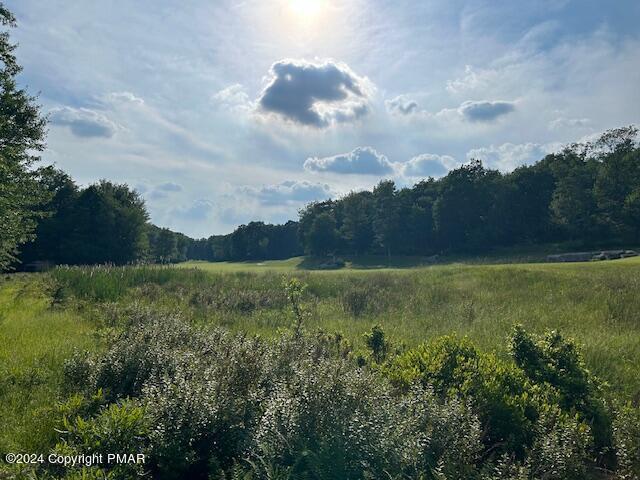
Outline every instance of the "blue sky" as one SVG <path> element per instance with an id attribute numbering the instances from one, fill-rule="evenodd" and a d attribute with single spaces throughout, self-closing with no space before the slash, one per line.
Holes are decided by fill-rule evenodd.
<path id="1" fill-rule="evenodd" d="M 439 176 L 472 158 L 481 158 L 490 167 L 506 171 L 537 160 L 564 143 L 590 137 L 608 128 L 640 122 L 640 2 L 633 0 L 598 1 L 436 0 L 411 1 L 355 0 L 110 0 L 8 0 L 4 3 L 17 15 L 18 27 L 12 33 L 24 71 L 19 80 L 38 96 L 50 119 L 48 147 L 42 158 L 71 173 L 82 185 L 104 178 L 131 184 L 145 197 L 153 222 L 197 237 L 227 232 L 251 220 L 280 222 L 297 217 L 297 210 L 305 203 L 368 187 L 387 177 L 407 186 L 428 175 Z"/>

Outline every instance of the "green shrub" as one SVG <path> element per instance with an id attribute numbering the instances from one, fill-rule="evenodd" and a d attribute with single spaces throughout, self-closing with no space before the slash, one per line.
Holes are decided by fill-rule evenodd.
<path id="1" fill-rule="evenodd" d="M 533 443 L 535 436 L 535 426 L 541 407 L 554 392 L 543 392 L 529 381 L 521 370 L 510 363 L 499 360 L 493 355 L 479 353 L 468 339 L 448 336 L 408 351 L 394 359 L 385 369 L 394 384 L 406 389 L 409 385 L 418 382 L 426 386 L 432 386 L 442 398 L 459 398 L 469 402 L 485 427 L 483 439 L 487 455 L 496 455 L 506 451 L 522 459 Z"/>
<path id="2" fill-rule="evenodd" d="M 380 363 L 385 360 L 390 350 L 390 346 L 380 325 L 375 325 L 369 333 L 364 334 L 365 343 L 370 350 L 373 358 L 375 362 Z"/>
<path id="3" fill-rule="evenodd" d="M 634 407 L 629 403 L 618 408 L 618 413 L 613 424 L 613 433 L 618 465 L 618 472 L 620 480 L 637 480 L 640 476 L 640 407 Z"/>
<path id="4" fill-rule="evenodd" d="M 612 446 L 612 419 L 604 400 L 604 396 L 597 379 L 586 369 L 580 353 L 574 342 L 566 339 L 556 331 L 551 331 L 539 338 L 535 338 L 520 326 L 516 326 L 510 340 L 510 351 L 515 362 L 526 374 L 531 381 L 543 388 L 553 387 L 559 392 L 559 407 L 570 413 L 576 413 L 591 426 L 594 438 L 594 445 L 600 455 L 610 456 L 610 450 Z"/>
<path id="5" fill-rule="evenodd" d="M 431 478 L 436 471 L 442 471 L 454 478 L 473 478 L 477 473 L 475 465 L 480 449 L 480 424 L 464 405 L 456 401 L 442 405 L 429 390 L 417 388 L 398 398 L 383 379 L 372 372 L 356 369 L 341 360 L 326 360 L 319 363 L 301 362 L 290 379 L 281 381 L 266 402 L 266 408 L 257 430 L 254 457 L 260 459 L 260 464 L 278 465 L 294 478 L 336 479 L 341 478 L 390 478 L 383 472 L 393 472 L 401 478 Z"/>
<path id="6" fill-rule="evenodd" d="M 594 478 L 589 473 L 588 468 L 590 464 L 588 453 L 591 440 L 588 427 L 576 419 L 568 417 L 557 408 L 551 408 L 542 414 L 536 426 L 536 440 L 523 461 L 516 461 L 511 457 L 505 455 L 496 462 L 496 466 L 482 480 L 583 480 L 587 478 Z"/>
<path id="7" fill-rule="evenodd" d="M 136 402 L 130 400 L 111 404 L 101 410 L 94 416 L 86 418 L 79 416 L 63 416 L 62 441 L 56 445 L 53 452 L 62 455 L 73 455 L 83 453 L 88 455 L 99 454 L 103 455 L 104 463 L 90 468 L 78 466 L 66 468 L 67 478 L 97 478 L 105 478 L 96 475 L 104 470 L 108 471 L 107 478 L 115 480 L 126 480 L 144 473 L 145 467 L 144 463 L 106 464 L 107 454 L 141 454 L 145 451 L 146 441 L 149 434 L 149 423 L 145 415 L 144 408 Z"/>
<path id="8" fill-rule="evenodd" d="M 390 348 L 382 330 L 376 327 L 365 338 L 374 361 L 360 366 L 353 360 L 351 346 L 339 334 L 287 332 L 271 342 L 218 330 L 202 330 L 177 317 L 132 309 L 125 329 L 102 354 L 78 355 L 67 363 L 67 382 L 79 382 L 83 392 L 104 391 L 92 400 L 72 397 L 66 408 L 70 431 L 62 445 L 77 451 L 91 451 L 101 439 L 100 432 L 110 432 L 111 440 L 126 444 L 131 441 L 148 453 L 148 468 L 153 478 L 174 479 L 186 478 L 325 479 L 452 478 L 583 479 L 594 456 L 591 449 L 592 432 L 584 414 L 565 406 L 568 397 L 562 375 L 555 377 L 555 385 L 527 373 L 514 363 L 477 350 L 467 338 L 445 337 L 390 357 Z M 637 431 L 617 425 L 616 438 L 621 467 L 633 473 Z M 139 423 L 125 421 L 137 407 L 143 414 Z M 130 433 L 145 425 L 135 436 Z"/>

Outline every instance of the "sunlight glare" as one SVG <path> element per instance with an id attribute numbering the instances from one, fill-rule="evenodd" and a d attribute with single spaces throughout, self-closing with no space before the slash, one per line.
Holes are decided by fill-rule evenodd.
<path id="1" fill-rule="evenodd" d="M 290 0 L 289 4 L 292 12 L 298 17 L 304 20 L 311 20 L 316 17 L 321 13 L 324 7 L 324 0 Z"/>

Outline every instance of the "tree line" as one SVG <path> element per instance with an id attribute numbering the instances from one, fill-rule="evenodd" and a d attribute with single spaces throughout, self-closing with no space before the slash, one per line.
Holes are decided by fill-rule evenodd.
<path id="1" fill-rule="evenodd" d="M 381 181 L 372 191 L 352 192 L 339 199 L 310 203 L 300 211 L 299 221 L 276 225 L 254 222 L 238 227 L 233 233 L 197 239 L 149 223 L 143 199 L 129 187 L 105 181 L 80 189 L 66 173 L 51 167 L 38 170 L 34 191 L 39 191 L 40 206 L 30 211 L 37 220 L 20 256 L 23 265 L 43 260 L 56 264 L 132 263 L 137 262 L 174 263 L 188 260 L 231 261 L 282 259 L 305 254 L 317 256 L 336 255 L 427 255 L 462 252 L 485 252 L 495 247 L 562 242 L 584 245 L 640 244 L 640 151 L 635 127 L 626 127 L 608 131 L 594 142 L 570 145 L 558 153 L 550 154 L 533 165 L 520 167 L 509 173 L 488 169 L 477 159 L 452 171 L 440 179 L 426 179 L 409 188 L 398 189 L 392 180 Z"/>
<path id="2" fill-rule="evenodd" d="M 398 189 L 392 180 L 381 181 L 372 191 L 353 192 L 340 199 L 311 203 L 300 212 L 299 233 L 305 252 L 312 255 L 342 254 L 349 255 L 373 254 L 428 255 L 443 253 L 487 251 L 495 247 L 560 242 L 570 242 L 579 246 L 640 243 L 640 149 L 636 140 L 638 131 L 634 126 L 608 130 L 596 141 L 569 145 L 558 153 L 550 154 L 533 165 L 520 167 L 509 173 L 488 169 L 478 159 L 451 171 L 440 179 L 427 178 L 410 188 Z"/>
<path id="3" fill-rule="evenodd" d="M 143 199 L 136 191 L 123 184 L 117 184 L 104 180 L 84 188 L 79 188 L 68 174 L 53 167 L 39 169 L 34 187 L 43 200 L 33 212 L 38 219 L 28 241 L 22 246 L 18 259 L 21 266 L 31 268 L 38 262 L 73 265 L 82 264 L 125 264 L 141 262 L 160 263 L 174 263 L 190 260 L 257 260 L 274 258 L 286 258 L 301 252 L 296 221 L 282 225 L 273 225 L 256 222 L 241 226 L 231 234 L 214 236 L 207 239 L 193 239 L 183 234 L 151 224 Z"/>

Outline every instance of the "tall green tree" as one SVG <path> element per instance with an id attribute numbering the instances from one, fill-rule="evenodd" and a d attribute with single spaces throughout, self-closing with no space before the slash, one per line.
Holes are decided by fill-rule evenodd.
<path id="1" fill-rule="evenodd" d="M 638 130 L 632 127 L 627 127 L 607 132 L 596 144 L 595 149 L 600 148 L 605 150 L 601 157 L 595 180 L 594 195 L 597 206 L 599 220 L 614 234 L 636 242 L 640 219 L 633 214 L 634 197 L 640 189 L 640 149 L 635 142 Z"/>
<path id="2" fill-rule="evenodd" d="M 343 222 L 340 231 L 341 234 L 351 252 L 357 255 L 369 251 L 374 240 L 373 221 L 373 197 L 372 192 L 352 192 L 342 199 L 343 209 Z"/>
<path id="3" fill-rule="evenodd" d="M 335 251 L 337 237 L 336 222 L 333 216 L 327 212 L 322 212 L 314 220 L 308 234 L 309 250 L 312 255 L 326 255 Z"/>
<path id="4" fill-rule="evenodd" d="M 125 184 L 115 184 L 104 180 L 85 189 L 80 194 L 76 203 L 73 216 L 74 229 L 70 234 L 76 264 L 98 264 L 105 263 L 126 264 L 143 258 L 148 247 L 147 226 L 148 215 L 142 198 Z"/>
<path id="5" fill-rule="evenodd" d="M 21 70 L 14 53 L 16 46 L 11 43 L 8 30 L 0 33 L 0 227 L 0 271 L 8 268 L 15 260 L 18 246 L 34 238 L 34 232 L 38 219 L 42 214 L 38 207 L 47 197 L 38 187 L 38 171 L 33 168 L 39 158 L 32 153 L 44 150 L 46 120 L 42 115 L 34 97 L 16 85 L 16 77 Z M 9 10 L 0 2 L 0 23 L 5 27 L 15 27 L 15 19 Z"/>
<path id="6" fill-rule="evenodd" d="M 567 148 L 561 153 L 551 156 L 551 167 L 556 179 L 555 188 L 550 206 L 553 220 L 573 240 L 591 240 L 600 236 L 596 199 L 594 195 L 594 184 L 598 168 L 598 162 L 586 156 L 586 152 L 572 148 Z"/>
<path id="7" fill-rule="evenodd" d="M 34 241 L 27 243 L 21 248 L 20 259 L 24 265 L 37 260 L 51 262 L 55 264 L 73 264 L 75 252 L 70 244 L 72 240 L 75 227 L 73 215 L 79 192 L 78 188 L 69 175 L 62 171 L 53 167 L 47 167 L 40 170 L 39 189 L 48 193 L 48 199 L 39 207 L 43 214 L 43 218 L 39 220 L 35 233 L 36 237 Z"/>
<path id="8" fill-rule="evenodd" d="M 400 230 L 400 208 L 395 183 L 389 179 L 381 182 L 373 189 L 374 205 L 374 212 L 373 225 L 377 243 L 384 249 L 389 257 L 393 253 L 400 242 L 402 234 Z"/>
<path id="9" fill-rule="evenodd" d="M 161 228 L 157 235 L 154 253 L 157 260 L 161 263 L 170 263 L 176 258 L 178 254 L 176 234 L 167 228 Z"/>
<path id="10" fill-rule="evenodd" d="M 494 236 L 491 226 L 491 215 L 495 192 L 495 184 L 500 174 L 494 171 L 486 170 L 480 161 L 474 160 L 469 163 L 449 172 L 441 181 L 439 198 L 434 202 L 433 215 L 440 244 L 446 249 L 455 250 L 464 248 L 477 249 L 485 247 L 493 242 Z"/>

